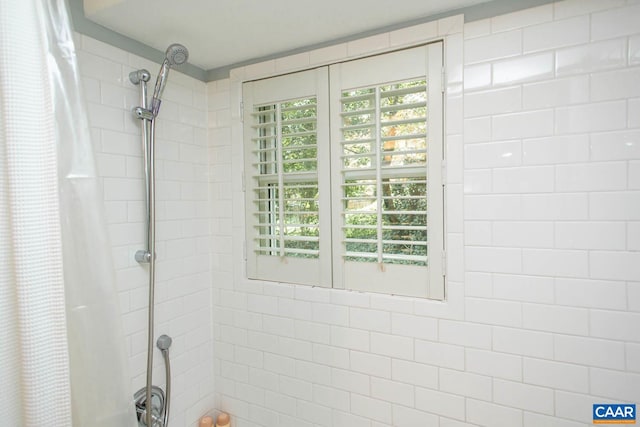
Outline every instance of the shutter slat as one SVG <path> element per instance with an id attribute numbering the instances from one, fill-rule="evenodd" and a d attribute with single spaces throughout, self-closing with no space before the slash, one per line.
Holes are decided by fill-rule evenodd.
<path id="1" fill-rule="evenodd" d="M 285 134 L 286 139 L 287 138 L 289 138 L 296 137 L 294 138 L 309 136 L 314 136 L 318 133 L 314 130 L 312 131 L 308 131 L 294 132 Z"/>
<path id="2" fill-rule="evenodd" d="M 344 226 L 341 228 L 346 229 L 365 229 L 369 230 L 373 229 L 377 229 L 377 227 L 376 226 L 358 225 L 351 225 L 349 226 Z"/>
<path id="3" fill-rule="evenodd" d="M 383 245 L 384 244 L 402 245 L 413 246 L 422 246 L 426 247 L 427 246 L 427 242 L 426 241 L 414 240 L 382 240 Z"/>
<path id="4" fill-rule="evenodd" d="M 264 129 L 275 129 L 276 127 L 276 122 L 263 122 L 261 123 L 257 123 L 251 126 L 255 129 L 257 130 Z"/>
<path id="5" fill-rule="evenodd" d="M 420 133 L 416 134 L 409 134 L 390 136 L 380 137 L 383 142 L 389 141 L 406 140 L 423 139 L 427 136 L 426 135 L 425 133 Z"/>
<path id="6" fill-rule="evenodd" d="M 375 124 L 373 123 L 363 123 L 365 124 L 347 125 L 343 126 L 340 128 L 343 132 L 345 131 L 349 131 L 367 129 L 375 129 Z"/>
<path id="7" fill-rule="evenodd" d="M 317 190 L 317 185 L 313 186 L 292 184 L 288 181 L 287 182 L 286 189 L 313 189 Z M 274 188 L 276 187 L 267 185 L 268 186 L 258 186 L 253 189 L 257 190 L 269 190 L 276 189 Z M 260 179 L 261 183 L 264 180 Z"/>
<path id="8" fill-rule="evenodd" d="M 302 255 L 308 255 L 316 259 L 319 255 L 319 251 L 317 250 L 299 249 L 285 248 L 284 252 L 286 256 L 287 255 L 291 256 Z"/>
<path id="9" fill-rule="evenodd" d="M 346 111 L 342 111 L 340 114 L 341 118 L 342 117 L 361 116 L 373 113 L 375 113 L 375 109 L 373 108 L 364 108 L 362 109 Z"/>
<path id="10" fill-rule="evenodd" d="M 424 200 L 424 196 L 384 196 L 383 195 L 382 200 Z"/>
<path id="11" fill-rule="evenodd" d="M 426 121 L 424 117 L 418 117 L 420 118 L 403 119 L 380 121 L 382 127 L 398 126 L 408 124 L 415 124 L 419 123 L 422 124 L 426 124 Z"/>
<path id="12" fill-rule="evenodd" d="M 290 241 L 311 242 L 319 242 L 319 238 L 318 237 L 306 236 L 294 236 L 288 235 L 284 237 L 285 242 L 286 241 Z"/>
<path id="13" fill-rule="evenodd" d="M 345 238 L 347 239 L 343 239 L 343 243 L 365 243 L 363 244 L 375 243 L 376 241 L 376 239 L 375 238 L 371 239 L 363 239 L 365 238 L 360 239 L 350 238 Z"/>
<path id="14" fill-rule="evenodd" d="M 426 89 L 426 85 L 418 85 L 416 86 L 411 86 L 406 88 L 389 90 L 381 90 L 381 98 L 387 98 L 401 95 L 417 93 L 425 93 Z"/>
<path id="15" fill-rule="evenodd" d="M 402 215 L 400 214 L 409 215 L 426 215 L 428 211 L 424 210 L 382 210 L 380 211 L 382 215 Z"/>
<path id="16" fill-rule="evenodd" d="M 376 253 L 362 252 L 357 252 L 347 251 L 343 256 L 343 258 L 370 258 L 372 261 L 377 260 L 378 256 Z"/>
<path id="17" fill-rule="evenodd" d="M 302 110 L 311 110 L 315 111 L 317 106 L 318 105 L 314 102 L 308 104 L 292 106 L 288 107 L 281 107 L 281 112 L 297 111 Z"/>
<path id="18" fill-rule="evenodd" d="M 288 241 L 315 242 L 319 241 L 319 237 L 297 236 L 289 236 L 284 236 L 284 241 Z M 279 236 L 275 234 L 269 234 L 267 235 L 259 235 L 254 238 L 254 241 L 267 240 L 273 240 L 279 238 Z"/>
<path id="19" fill-rule="evenodd" d="M 411 103 L 405 104 L 395 104 L 387 106 L 384 106 L 380 108 L 381 113 L 396 112 L 409 110 L 413 110 L 421 108 L 426 108 L 427 104 L 425 100 L 420 102 Z M 425 119 L 426 121 L 426 116 Z"/>
<path id="20" fill-rule="evenodd" d="M 383 259 L 387 260 L 402 261 L 424 264 L 428 263 L 428 256 L 412 255 L 405 255 L 391 254 L 385 253 L 387 254 L 383 254 Z"/>
<path id="21" fill-rule="evenodd" d="M 292 119 L 282 120 L 281 122 L 281 126 L 284 127 L 297 124 L 310 124 L 315 126 L 316 122 L 314 118 L 304 117 L 305 118 Z"/>
<path id="22" fill-rule="evenodd" d="M 396 230 L 419 231 L 427 231 L 427 226 L 412 226 L 408 225 L 400 226 L 393 226 L 383 225 L 382 228 L 384 230 Z M 356 225 L 349 225 L 341 227 L 344 229 L 364 229 L 369 230 L 378 228 L 376 226 Z"/>
<path id="23" fill-rule="evenodd" d="M 317 211 L 298 211 L 288 210 L 284 212 L 283 215 L 297 215 L 304 216 L 313 215 L 317 215 Z M 288 226 L 288 224 L 285 224 L 285 226 Z"/>
<path id="24" fill-rule="evenodd" d="M 343 140 L 342 139 L 341 144 L 343 147 L 349 145 L 362 144 L 367 143 L 376 142 L 376 138 L 361 138 L 363 139 L 351 140 Z"/>
<path id="25" fill-rule="evenodd" d="M 355 95 L 343 95 L 341 98 L 342 103 L 352 103 L 352 102 L 368 100 L 374 102 L 375 100 L 375 94 L 373 93 L 367 93 L 369 94 Z"/>
<path id="26" fill-rule="evenodd" d="M 402 178 L 424 178 L 426 174 L 425 165 L 423 164 L 418 167 L 413 166 L 409 167 L 401 168 L 394 166 L 381 167 L 383 179 Z M 345 180 L 371 180 L 375 179 L 375 174 L 376 170 L 372 168 L 354 168 L 352 169 L 343 169 L 342 174 Z M 426 182 L 423 180 L 407 181 L 406 184 L 416 184 Z M 345 185 L 349 186 L 355 184 L 340 184 L 344 187 Z"/>
<path id="27" fill-rule="evenodd" d="M 386 150 L 381 153 L 385 156 L 405 155 L 416 154 L 426 154 L 428 150 L 424 149 L 421 149 L 417 150 L 413 149 L 411 150 L 395 149 L 393 150 Z"/>

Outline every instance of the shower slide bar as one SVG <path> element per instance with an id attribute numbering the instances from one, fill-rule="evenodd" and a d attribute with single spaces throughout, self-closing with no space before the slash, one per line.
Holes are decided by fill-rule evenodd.
<path id="1" fill-rule="evenodd" d="M 146 386 L 134 395 L 139 424 L 154 427 L 167 427 L 168 423 L 171 383 L 168 350 L 171 343 L 171 338 L 165 335 L 160 337 L 157 344 L 162 353 L 165 364 L 166 382 L 166 400 L 164 393 L 158 393 L 158 387 L 152 385 L 153 360 L 155 271 L 156 252 L 155 247 L 155 121 L 159 111 L 162 96 L 171 66 L 182 64 L 188 60 L 188 50 L 180 44 L 173 44 L 168 47 L 156 81 L 150 105 L 148 100 L 147 83 L 151 77 L 149 71 L 143 69 L 131 72 L 128 77 L 132 83 L 140 86 L 141 100 L 141 105 L 133 109 L 134 116 L 142 121 L 142 138 L 143 158 L 146 183 L 145 192 L 147 219 L 147 248 L 139 250 L 135 253 L 135 260 L 140 263 L 149 263 L 149 282 Z M 156 410 L 157 404 L 161 407 Z"/>

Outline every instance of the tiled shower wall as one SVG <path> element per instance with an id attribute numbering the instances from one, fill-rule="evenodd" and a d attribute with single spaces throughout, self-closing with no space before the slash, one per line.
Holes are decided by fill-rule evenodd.
<path id="1" fill-rule="evenodd" d="M 205 84 L 172 70 L 167 84 L 157 124 L 156 166 L 157 170 L 157 238 L 156 337 L 166 333 L 174 339 L 170 350 L 173 379 L 172 385 L 171 424 L 178 426 L 196 426 L 198 417 L 213 406 L 212 338 L 210 252 L 210 210 L 208 190 L 207 133 L 207 105 Z M 133 69 L 146 68 L 151 72 L 150 90 L 152 92 L 158 65 L 85 36 L 76 36 L 76 44 L 100 180 L 103 188 L 107 221 L 117 275 L 117 287 L 120 299 L 131 379 L 131 394 L 145 385 L 146 379 L 147 306 L 148 302 L 147 268 L 134 261 L 134 252 L 146 247 L 144 175 L 139 120 L 132 118 L 131 109 L 139 104 L 138 88 L 129 82 L 128 75 Z M 155 348 L 154 369 L 154 384 L 164 385 L 164 368 L 161 354 Z"/>
<path id="2" fill-rule="evenodd" d="M 465 321 L 483 325 L 490 337 L 490 353 L 466 350 L 466 370 L 483 376 L 468 376 L 475 385 L 486 383 L 485 403 L 467 403 L 467 421 L 487 423 L 486 416 L 512 421 L 507 425 L 573 425 L 569 420 L 591 425 L 593 402 L 640 402 L 640 174 L 640 26 L 640 4 L 636 1 L 569 1 L 465 25 L 464 217 L 465 221 Z"/>
<path id="3" fill-rule="evenodd" d="M 444 20 L 235 70 L 230 79 L 208 83 L 212 211 L 215 362 L 217 406 L 232 413 L 236 427 L 263 426 L 311 427 L 452 426 L 569 427 L 591 424 L 593 402 L 640 402 L 640 59 L 640 4 L 636 1 L 569 0 L 462 25 L 461 19 Z M 392 48 L 445 34 L 452 50 L 448 51 L 447 141 L 448 297 L 446 303 L 254 281 L 243 279 L 243 213 L 241 124 L 238 111 L 241 81 Z"/>

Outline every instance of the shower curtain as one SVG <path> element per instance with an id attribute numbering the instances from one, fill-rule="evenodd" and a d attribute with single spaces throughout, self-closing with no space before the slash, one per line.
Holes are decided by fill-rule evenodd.
<path id="1" fill-rule="evenodd" d="M 136 425 L 132 400 L 110 250 L 89 136 L 89 129 L 82 96 L 69 18 L 64 0 L 0 0 L 0 425 L 13 427 L 24 426 L 128 427 Z"/>

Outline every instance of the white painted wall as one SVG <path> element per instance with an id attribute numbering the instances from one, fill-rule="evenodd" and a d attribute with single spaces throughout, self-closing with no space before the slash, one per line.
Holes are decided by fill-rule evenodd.
<path id="1" fill-rule="evenodd" d="M 636 1 L 569 0 L 463 25 L 460 16 L 235 70 L 229 79 L 208 84 L 212 258 L 214 314 L 216 406 L 232 413 L 235 427 L 264 426 L 312 427 L 453 426 L 566 427 L 591 424 L 593 402 L 640 402 L 640 25 L 640 4 Z M 445 304 L 417 299 L 244 280 L 242 256 L 243 226 L 242 147 L 239 111 L 240 81 L 381 51 L 443 36 L 447 44 L 448 297 Z"/>
<path id="2" fill-rule="evenodd" d="M 213 406 L 212 337 L 210 255 L 210 209 L 208 189 L 207 134 L 207 105 L 205 84 L 172 70 L 166 88 L 157 126 L 157 238 L 156 337 L 166 333 L 174 339 L 170 350 L 173 378 L 172 389 L 171 424 L 177 426 L 195 426 L 200 416 Z M 128 73 L 134 69 L 147 68 L 153 76 L 149 86 L 152 92 L 158 65 L 85 36 L 77 35 L 76 44 L 100 179 L 103 187 L 106 213 L 113 250 L 131 378 L 131 395 L 146 383 L 147 306 L 148 300 L 147 269 L 137 264 L 133 257 L 135 251 L 145 247 L 145 211 L 142 155 L 139 122 L 132 117 L 131 109 L 139 104 L 138 88 L 129 82 Z M 164 365 L 159 351 L 155 348 L 154 369 L 154 384 L 164 385 Z"/>

